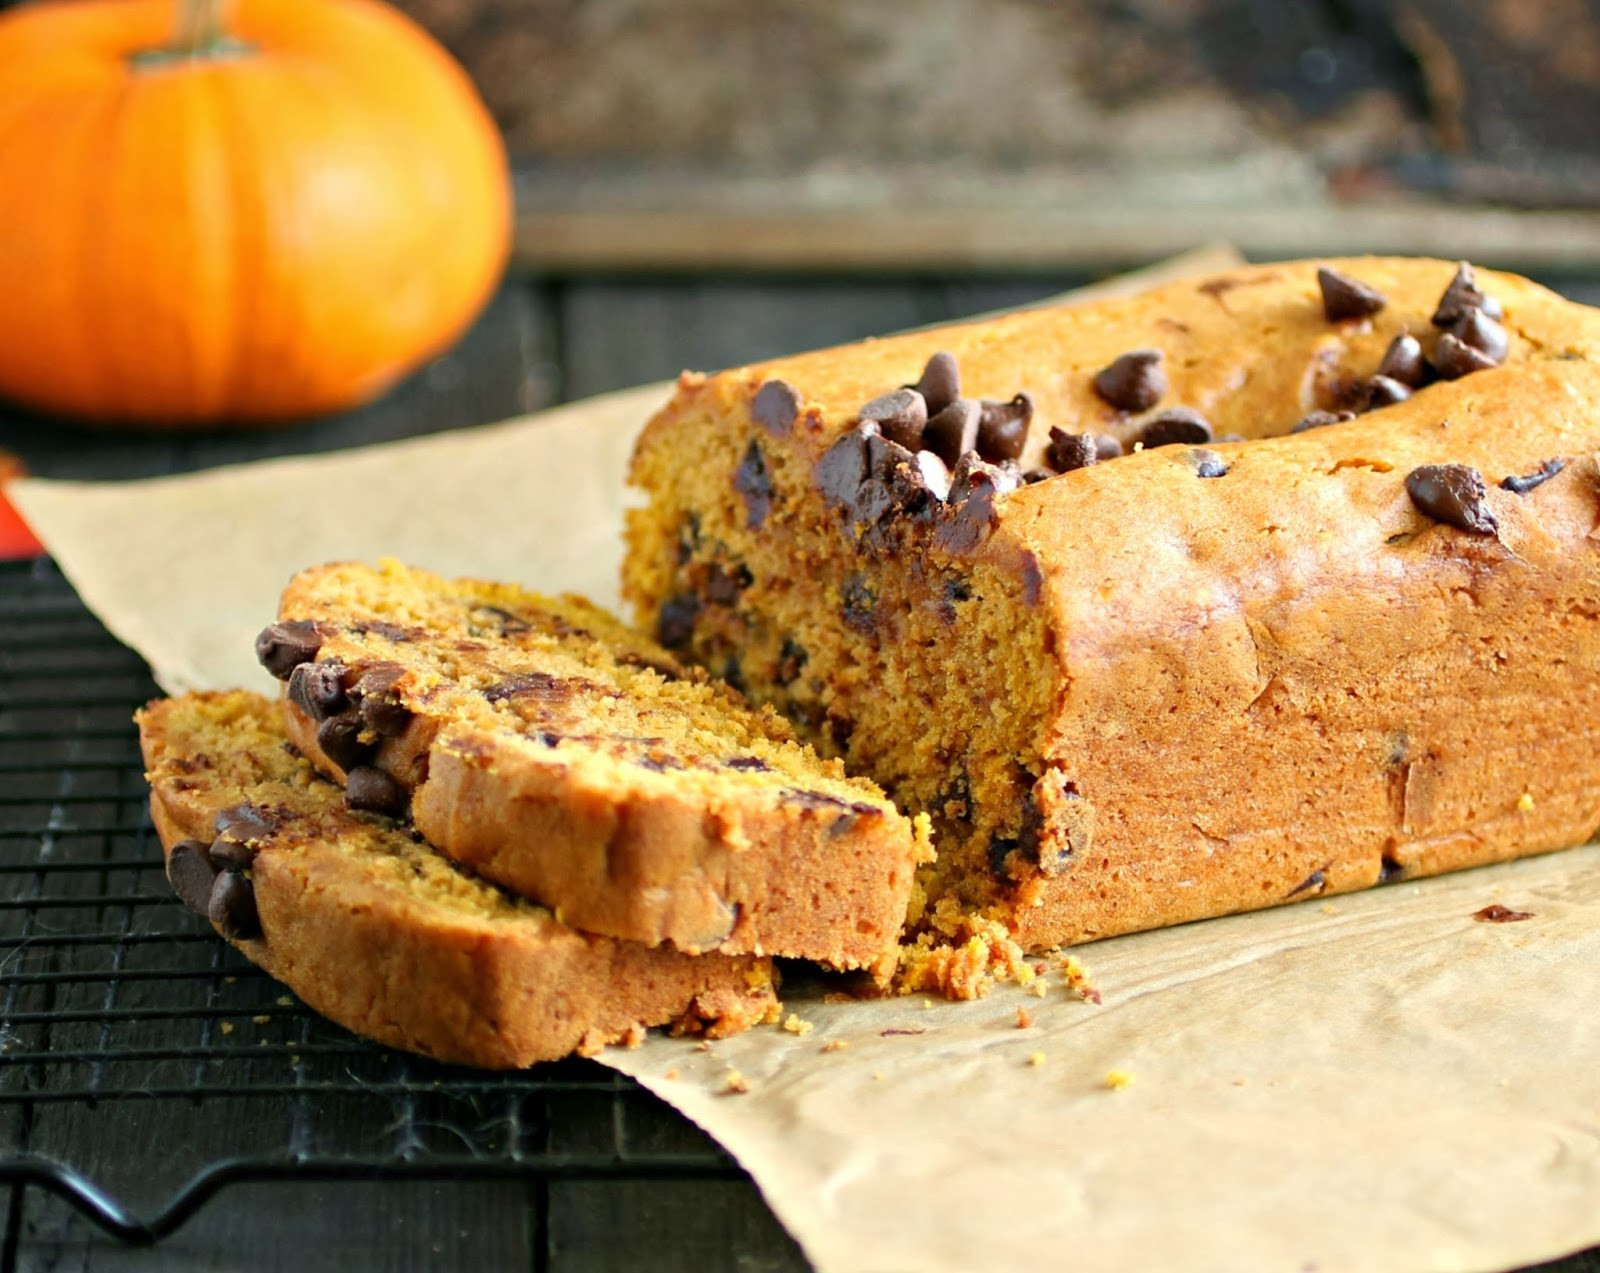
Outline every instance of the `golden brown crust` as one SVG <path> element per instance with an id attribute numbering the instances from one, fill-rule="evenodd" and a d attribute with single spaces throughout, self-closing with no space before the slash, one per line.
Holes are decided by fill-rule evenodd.
<path id="1" fill-rule="evenodd" d="M 410 816 L 431 842 L 475 871 L 545 905 L 574 927 L 653 945 L 665 941 L 684 949 L 807 957 L 848 969 L 891 964 L 917 860 L 926 853 L 926 838 L 869 784 L 854 782 L 787 739 L 788 729 L 769 715 L 749 711 L 727 688 L 683 677 L 661 678 L 650 666 L 678 666 L 672 655 L 630 633 L 625 638 L 645 668 L 617 659 L 619 636 L 590 621 L 582 633 L 552 630 L 539 616 L 549 600 L 506 586 L 454 581 L 387 563 L 377 569 L 343 565 L 305 571 L 286 588 L 280 618 L 321 624 L 320 664 L 340 663 L 352 684 L 377 663 L 406 668 L 392 693 L 414 715 L 402 735 L 382 741 L 373 763 L 411 786 Z M 284 708 L 290 737 L 319 768 L 344 782 L 348 777 L 317 744 L 318 723 L 291 696 Z M 454 617 L 491 601 L 499 612 L 518 616 L 506 631 L 465 637 Z M 374 619 L 416 621 L 404 635 L 378 631 Z M 536 679 L 538 693 L 502 696 L 501 687 Z"/>
<path id="2" fill-rule="evenodd" d="M 277 706 L 255 695 L 235 692 L 157 701 L 138 714 L 155 824 L 167 852 L 182 839 L 211 840 L 216 813 L 244 802 L 275 811 L 275 829 L 262 839 L 250 873 L 263 936 L 233 944 L 323 1015 L 371 1039 L 452 1062 L 497 1068 L 518 1067 L 636 1036 L 643 1027 L 691 1018 L 715 1031 L 732 1032 L 761 1018 L 775 1003 L 768 962 L 760 958 L 688 955 L 584 934 L 563 926 L 541 908 L 515 900 L 453 868 L 401 826 L 346 811 L 337 788 L 313 776 L 305 763 L 287 755 Z"/>
<path id="3" fill-rule="evenodd" d="M 639 441 L 632 474 L 652 503 L 632 516 L 625 588 L 647 625 L 715 568 L 751 576 L 732 613 L 706 607 L 682 651 L 703 661 L 736 656 L 753 698 L 778 705 L 823 745 L 831 733 L 854 770 L 873 774 L 907 808 L 936 814 L 941 856 L 923 880 L 930 905 L 943 898 L 1003 920 L 1028 946 L 1048 946 L 1442 871 L 1580 842 L 1600 824 L 1600 686 L 1587 672 L 1600 656 L 1596 453 L 1600 451 L 1600 315 L 1514 277 L 1480 270 L 1480 287 L 1504 306 L 1506 365 L 1422 388 L 1407 400 L 1346 422 L 1287 436 L 1305 414 L 1349 406 L 1402 330 L 1442 357 L 1432 314 L 1457 267 L 1450 262 L 1365 259 L 1329 263 L 1389 298 L 1377 315 L 1330 323 L 1318 293 L 1316 261 L 1254 267 L 1108 304 L 1040 312 L 875 341 L 685 381 Z M 915 380 L 936 351 L 955 354 L 965 395 L 1005 400 L 1026 390 L 1037 406 L 1020 467 L 1041 462 L 1051 427 L 1135 439 L 1155 413 L 1184 406 L 1249 442 L 1210 444 L 1226 474 L 1201 476 L 1188 446 L 1164 447 L 1055 476 L 997 500 L 995 519 L 959 551 L 904 519 L 872 539 L 819 493 L 818 463 L 872 398 Z M 1480 471 L 1498 534 L 1476 534 L 1427 516 L 1407 492 L 1407 474 L 1426 464 L 1465 464 Z M 1095 374 L 1122 354 L 1147 346 L 1163 350 L 1168 389 L 1148 411 L 1118 412 L 1095 389 Z M 755 445 L 772 489 L 758 527 L 736 488 L 741 457 Z M 1555 459 L 1567 467 L 1521 495 L 1496 485 Z M 784 381 L 794 420 L 757 409 L 762 385 Z M 804 654 L 800 677 L 783 671 L 790 645 Z M 695 528 L 694 552 L 682 552 L 683 526 Z"/>

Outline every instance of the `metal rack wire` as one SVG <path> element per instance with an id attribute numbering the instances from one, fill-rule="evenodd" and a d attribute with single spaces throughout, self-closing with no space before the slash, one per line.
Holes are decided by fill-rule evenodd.
<path id="1" fill-rule="evenodd" d="M 589 1062 L 574 1061 L 503 1075 L 449 1067 L 370 1045 L 313 1014 L 176 903 L 164 878 L 130 713 L 158 692 L 139 658 L 116 642 L 82 605 L 53 564 L 0 563 L 0 1183 L 49 1190 L 125 1242 L 152 1243 L 179 1229 L 222 1187 L 241 1182 L 331 1178 L 736 1179 L 743 1174 L 722 1151 L 631 1083 Z M 138 1142 L 157 1125 L 169 1150 L 156 1162 L 109 1148 Z"/>

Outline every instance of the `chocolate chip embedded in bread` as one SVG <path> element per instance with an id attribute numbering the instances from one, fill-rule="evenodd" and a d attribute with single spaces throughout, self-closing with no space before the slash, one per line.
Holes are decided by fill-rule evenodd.
<path id="1" fill-rule="evenodd" d="M 949 404 L 929 419 L 923 433 L 922 446 L 935 454 L 948 466 L 953 468 L 967 452 L 975 450 L 981 419 L 981 406 L 976 400 L 960 399 Z"/>
<path id="2" fill-rule="evenodd" d="M 929 416 L 936 414 L 960 398 L 961 383 L 958 362 L 951 353 L 941 351 L 931 356 L 917 384 L 909 387 L 916 389 L 924 398 Z"/>
<path id="3" fill-rule="evenodd" d="M 1049 433 L 1050 441 L 1045 452 L 1045 462 L 1058 473 L 1065 473 L 1097 463 L 1100 458 L 1096 436 L 1089 434 L 1073 434 L 1052 425 Z"/>
<path id="4" fill-rule="evenodd" d="M 405 813 L 409 804 L 409 795 L 405 787 L 391 775 L 373 766 L 358 766 L 348 772 L 346 783 L 346 803 L 352 809 L 399 817 Z"/>
<path id="5" fill-rule="evenodd" d="M 786 382 L 776 379 L 767 381 L 761 385 L 752 402 L 751 411 L 755 421 L 776 436 L 785 436 L 791 431 L 798 416 L 801 402 L 798 392 Z"/>
<path id="6" fill-rule="evenodd" d="M 243 873 L 229 870 L 221 872 L 216 876 L 208 902 L 206 912 L 211 922 L 225 937 L 235 940 L 249 940 L 261 936 L 261 928 L 253 885 Z"/>
<path id="7" fill-rule="evenodd" d="M 993 463 L 1019 459 L 1023 452 L 1034 412 L 1034 404 L 1031 394 L 1020 392 L 1009 402 L 983 400 L 980 404 L 980 417 L 975 447 L 980 457 Z"/>
<path id="8" fill-rule="evenodd" d="M 1124 354 L 1097 373 L 1094 379 L 1094 387 L 1099 396 L 1111 406 L 1121 411 L 1136 412 L 1147 410 L 1157 404 L 1167 390 L 1167 376 L 1162 366 L 1163 354 L 1159 349 L 1143 348 Z"/>
<path id="9" fill-rule="evenodd" d="M 1479 310 L 1491 319 L 1503 318 L 1503 308 L 1496 299 L 1488 296 L 1479 289 L 1473 267 L 1463 260 L 1443 294 L 1431 321 L 1434 326 L 1444 328 L 1453 327 L 1468 311 Z"/>
<path id="10" fill-rule="evenodd" d="M 726 768 L 744 772 L 754 772 L 759 773 L 770 772 L 770 766 L 757 756 L 734 756 L 723 762 Z"/>
<path id="11" fill-rule="evenodd" d="M 859 413 L 859 421 L 877 423 L 882 437 L 914 452 L 921 446 L 923 433 L 929 414 L 927 404 L 921 393 L 914 389 L 902 388 L 875 398 L 862 407 Z"/>
<path id="12" fill-rule="evenodd" d="M 1474 468 L 1462 464 L 1422 465 L 1410 473 L 1404 481 L 1407 491 L 1418 510 L 1435 520 L 1474 534 L 1496 534 L 1499 524 L 1488 504 L 1486 487 L 1481 474 Z"/>
<path id="13" fill-rule="evenodd" d="M 255 641 L 256 656 L 263 667 L 278 680 L 287 681 L 297 666 L 315 659 L 321 647 L 323 638 L 317 624 L 310 621 L 291 620 L 272 624 L 263 629 Z"/>
<path id="14" fill-rule="evenodd" d="M 398 737 L 406 730 L 414 714 L 399 700 L 394 688 L 405 675 L 405 669 L 398 664 L 381 663 L 363 670 L 357 681 L 356 688 L 361 718 L 366 725 L 381 737 Z"/>
<path id="15" fill-rule="evenodd" d="M 669 598 L 662 604 L 657 623 L 657 638 L 661 644 L 671 649 L 682 649 L 689 645 L 693 637 L 695 624 L 702 606 L 701 600 L 696 594 L 686 593 Z"/>
<path id="16" fill-rule="evenodd" d="M 1369 317 L 1381 311 L 1387 305 L 1387 298 L 1379 291 L 1347 275 L 1324 266 L 1317 270 L 1317 279 L 1322 297 L 1325 316 L 1329 322 Z"/>
<path id="17" fill-rule="evenodd" d="M 1375 375 L 1368 384 L 1367 403 L 1368 409 L 1379 409 L 1407 400 L 1413 394 L 1410 387 L 1387 376 Z"/>
<path id="18" fill-rule="evenodd" d="M 336 662 L 303 663 L 295 668 L 289 679 L 288 696 L 292 702 L 313 719 L 319 721 L 340 713 L 349 705 L 344 683 L 347 668 Z"/>
<path id="19" fill-rule="evenodd" d="M 347 771 L 368 761 L 376 749 L 375 745 L 361 740 L 364 722 L 357 712 L 349 712 L 340 716 L 330 718 L 322 722 L 317 731 L 317 743 L 324 755 L 341 769 Z"/>
<path id="20" fill-rule="evenodd" d="M 990 532 L 998 520 L 997 503 L 1004 496 L 1022 486 L 1021 473 L 1013 466 L 992 465 L 978 457 L 976 452 L 967 452 L 953 470 L 948 506 L 952 515 L 939 524 L 934 535 L 934 546 L 953 556 L 965 555 L 975 549 Z"/>
<path id="21" fill-rule="evenodd" d="M 1224 476 L 1229 472 L 1229 466 L 1220 454 L 1209 449 L 1195 448 L 1188 453 L 1187 460 L 1199 478 L 1216 478 Z"/>
<path id="22" fill-rule="evenodd" d="M 1147 450 L 1169 445 L 1194 445 L 1214 441 L 1214 432 L 1208 421 L 1196 410 L 1181 407 L 1167 410 L 1148 421 L 1141 433 L 1139 440 Z"/>
<path id="23" fill-rule="evenodd" d="M 202 915 L 207 914 L 211 892 L 216 880 L 217 870 L 210 860 L 209 847 L 198 840 L 183 840 L 173 846 L 167 856 L 165 869 L 167 877 L 177 897 L 188 910 Z"/>
<path id="24" fill-rule="evenodd" d="M 1383 376 L 1414 389 L 1422 387 L 1427 382 L 1428 366 L 1420 342 L 1408 332 L 1401 332 L 1390 343 L 1377 369 L 1376 375 Z"/>
<path id="25" fill-rule="evenodd" d="M 847 579 L 841 587 L 840 600 L 842 617 L 848 626 L 858 631 L 870 634 L 876 626 L 877 595 L 863 575 L 857 574 Z"/>
<path id="26" fill-rule="evenodd" d="M 1567 462 L 1557 459 L 1543 461 L 1532 473 L 1524 475 L 1512 475 L 1505 478 L 1499 483 L 1501 488 L 1519 495 L 1525 494 L 1546 482 L 1565 469 Z"/>
<path id="27" fill-rule="evenodd" d="M 778 683 L 786 686 L 798 679 L 809 657 L 806 649 L 790 638 L 785 638 L 779 653 L 779 660 L 775 676 Z"/>
<path id="28" fill-rule="evenodd" d="M 949 468 L 940 456 L 930 450 L 919 450 L 912 460 L 917 478 L 932 497 L 942 502 L 949 498 L 951 479 Z"/>
<path id="29" fill-rule="evenodd" d="M 1023 471 L 1022 477 L 1025 485 L 1033 485 L 1050 479 L 1058 474 L 1050 468 L 1037 467 Z"/>
<path id="30" fill-rule="evenodd" d="M 1341 423 L 1347 422 L 1356 418 L 1355 413 L 1348 411 L 1333 412 L 1318 410 L 1306 415 L 1292 426 L 1291 432 L 1296 434 Z"/>
<path id="31" fill-rule="evenodd" d="M 1464 343 L 1452 333 L 1447 333 L 1439 339 L 1435 350 L 1434 363 L 1439 374 L 1444 380 L 1454 380 L 1476 372 L 1493 368 L 1498 363 L 1487 354 Z"/>
<path id="32" fill-rule="evenodd" d="M 774 491 L 763 452 L 757 440 L 752 439 L 734 474 L 733 484 L 743 497 L 746 505 L 746 523 L 748 529 L 760 529 L 770 513 Z"/>
<path id="33" fill-rule="evenodd" d="M 245 845 L 260 842 L 272 836 L 278 830 L 279 821 L 272 813 L 248 803 L 244 803 L 226 808 L 216 813 L 213 823 L 217 841 Z"/>
<path id="34" fill-rule="evenodd" d="M 1477 309 L 1467 311 L 1450 329 L 1450 333 L 1463 344 L 1484 354 L 1497 364 L 1503 361 L 1509 351 L 1509 339 L 1505 329 L 1501 324 Z"/>
<path id="35" fill-rule="evenodd" d="M 1098 460 L 1103 461 L 1121 457 L 1126 453 L 1126 449 L 1120 439 L 1108 434 L 1095 434 L 1094 439 L 1096 453 Z"/>

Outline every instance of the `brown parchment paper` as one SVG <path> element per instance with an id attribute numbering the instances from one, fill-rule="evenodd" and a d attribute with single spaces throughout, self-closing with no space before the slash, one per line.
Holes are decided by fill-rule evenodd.
<path id="1" fill-rule="evenodd" d="M 817 985 L 791 985 L 785 1000 L 806 1033 L 766 1027 L 709 1046 L 660 1038 L 601 1057 L 671 1103 L 730 1148 L 820 1269 L 1345 1270 L 1504 1269 L 1600 1242 L 1600 847 L 1101 943 L 1076 951 L 1103 997 L 1097 1006 L 1070 992 L 1050 960 L 1043 997 L 1011 986 L 967 1005 L 913 998 L 829 1004 Z M 615 604 L 624 461 L 635 430 L 668 388 L 657 384 L 504 425 L 333 456 L 273 461 L 187 477 L 106 486 L 26 481 L 12 495 L 93 610 L 149 661 L 166 689 L 268 683 L 250 647 L 292 571 L 316 560 L 391 555 L 443 571 L 519 579 L 548 591 L 574 589 Z M 1519 923 L 1480 923 L 1472 915 L 1492 903 L 1532 915 Z M 1228 265 L 1226 255 L 1172 262 L 1155 277 Z"/>

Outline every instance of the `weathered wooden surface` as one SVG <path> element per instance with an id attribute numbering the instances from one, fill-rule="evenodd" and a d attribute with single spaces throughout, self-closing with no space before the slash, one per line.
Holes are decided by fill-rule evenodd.
<path id="1" fill-rule="evenodd" d="M 1600 257 L 1600 0 L 946 0 L 918 6 L 858 5 L 846 0 L 611 0 L 403 0 L 469 67 L 503 127 L 519 171 L 519 258 L 539 268 L 1045 268 L 1147 259 L 1204 238 L 1227 237 L 1254 255 L 1427 251 L 1429 243 L 1458 242 L 1460 252 L 1532 265 Z M 1523 220 L 1526 209 L 1566 209 L 1564 217 Z"/>

